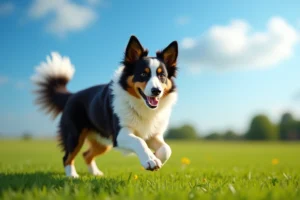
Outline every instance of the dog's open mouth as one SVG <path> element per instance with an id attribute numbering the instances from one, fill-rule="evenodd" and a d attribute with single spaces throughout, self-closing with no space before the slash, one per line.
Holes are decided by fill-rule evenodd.
<path id="1" fill-rule="evenodd" d="M 146 96 L 143 91 L 139 88 L 138 89 L 138 90 L 140 94 L 143 98 L 147 105 L 149 107 L 153 109 L 157 108 L 157 107 L 159 103 L 159 99 L 158 97 L 150 96 Z"/>

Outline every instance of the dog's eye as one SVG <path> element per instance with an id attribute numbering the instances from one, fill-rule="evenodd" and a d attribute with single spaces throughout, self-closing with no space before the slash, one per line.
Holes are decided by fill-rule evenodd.
<path id="1" fill-rule="evenodd" d="M 148 75 L 145 73 L 141 73 L 141 77 L 146 77 Z"/>

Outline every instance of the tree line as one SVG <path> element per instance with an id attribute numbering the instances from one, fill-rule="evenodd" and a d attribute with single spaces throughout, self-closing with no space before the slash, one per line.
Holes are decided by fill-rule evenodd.
<path id="1" fill-rule="evenodd" d="M 183 125 L 179 127 L 174 127 L 169 129 L 166 135 L 166 139 L 185 139 L 194 140 L 198 139 L 217 140 L 300 140 L 300 121 L 296 119 L 289 113 L 285 113 L 281 116 L 281 120 L 276 124 L 272 123 L 267 116 L 262 114 L 254 116 L 251 121 L 248 130 L 244 133 L 237 133 L 231 130 L 229 130 L 222 132 L 213 132 L 203 137 L 201 137 L 194 126 L 187 124 Z"/>

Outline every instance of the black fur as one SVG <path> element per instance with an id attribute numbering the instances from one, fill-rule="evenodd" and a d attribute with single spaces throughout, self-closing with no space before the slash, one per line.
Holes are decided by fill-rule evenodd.
<path id="1" fill-rule="evenodd" d="M 81 133 L 85 129 L 99 133 L 103 137 L 112 139 L 114 146 L 116 146 L 116 140 L 117 134 L 120 130 L 119 121 L 118 117 L 113 113 L 112 107 L 112 103 L 113 95 L 110 87 L 111 87 L 112 82 L 108 83 L 110 84 L 105 84 L 92 87 L 81 91 L 72 95 L 64 109 L 60 123 L 59 129 L 60 137 L 60 143 L 63 148 L 67 152 L 72 152 L 77 145 Z"/>
<path id="2" fill-rule="evenodd" d="M 52 117 L 55 118 L 63 109 L 67 102 L 69 98 L 72 94 L 66 89 L 66 86 L 68 82 L 68 78 L 66 77 L 61 76 L 57 77 L 52 77 L 48 76 L 50 77 L 46 77 L 46 80 L 42 82 L 37 82 L 36 85 L 37 83 L 39 89 L 35 91 L 34 92 L 38 95 L 36 100 L 36 104 L 39 104 L 42 109 L 46 111 L 46 113 L 52 114 Z"/>

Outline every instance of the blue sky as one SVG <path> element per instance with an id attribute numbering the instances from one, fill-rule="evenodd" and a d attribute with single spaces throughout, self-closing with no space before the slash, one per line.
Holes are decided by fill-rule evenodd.
<path id="1" fill-rule="evenodd" d="M 180 43 L 179 58 L 179 66 L 180 70 L 177 81 L 179 89 L 179 98 L 171 119 L 171 125 L 179 125 L 183 123 L 193 123 L 203 135 L 214 130 L 232 129 L 241 132 L 245 131 L 252 116 L 258 113 L 266 113 L 275 123 L 283 112 L 290 111 L 300 118 L 300 87 L 299 76 L 300 72 L 299 41 L 300 19 L 299 11 L 300 5 L 298 1 L 255 1 L 185 1 L 181 0 L 151 1 L 129 1 L 124 2 L 105 0 L 57 0 L 49 1 L 39 0 L 17 1 L 1 0 L 0 5 L 0 20 L 1 26 L 0 49 L 0 132 L 15 136 L 27 130 L 38 135 L 54 136 L 57 120 L 53 122 L 50 118 L 37 110 L 33 103 L 32 86 L 29 79 L 37 65 L 53 50 L 70 58 L 76 69 L 75 76 L 68 86 L 74 92 L 96 84 L 108 82 L 119 64 L 130 35 L 135 34 L 144 46 L 150 50 L 150 54 L 154 55 L 156 50 L 163 48 L 175 39 Z"/>

